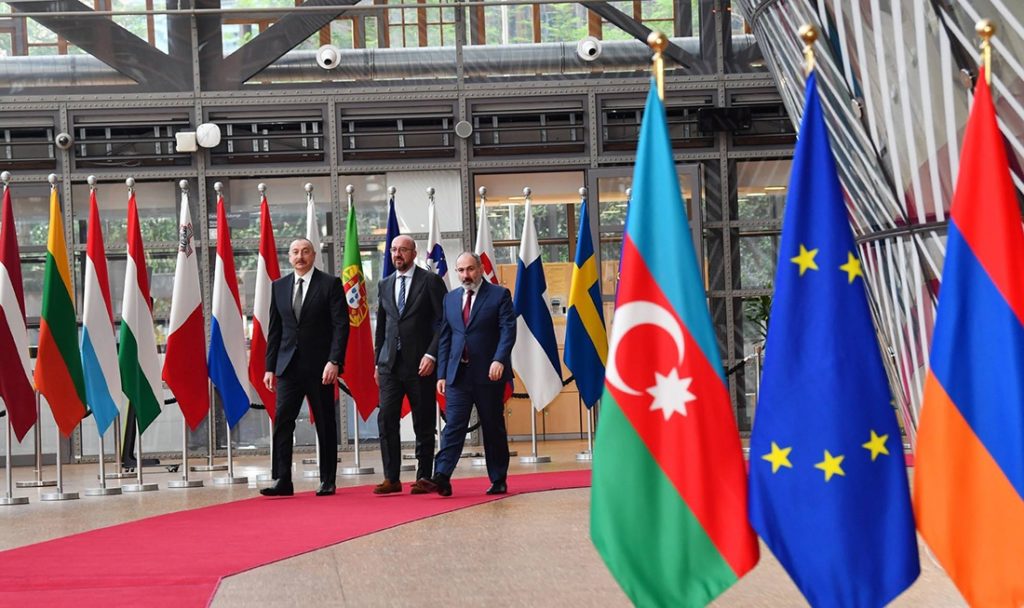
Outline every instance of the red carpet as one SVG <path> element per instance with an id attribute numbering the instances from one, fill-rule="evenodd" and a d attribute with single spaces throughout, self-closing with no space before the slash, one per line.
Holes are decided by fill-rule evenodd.
<path id="1" fill-rule="evenodd" d="M 402 524 L 503 498 L 483 495 L 488 483 L 486 478 L 454 479 L 454 495 L 448 499 L 432 495 L 402 495 L 373 496 L 367 486 L 340 489 L 334 497 L 315 497 L 311 491 L 288 498 L 254 498 L 158 516 L 0 552 L 0 606 L 70 606 L 81 607 L 118 606 L 201 607 L 209 604 L 221 578 Z M 509 495 L 590 486 L 590 470 L 517 475 L 509 477 Z M 281 534 L 267 533 L 280 525 Z"/>

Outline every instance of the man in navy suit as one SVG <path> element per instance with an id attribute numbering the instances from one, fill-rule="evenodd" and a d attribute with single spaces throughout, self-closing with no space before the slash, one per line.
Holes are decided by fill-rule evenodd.
<path id="1" fill-rule="evenodd" d="M 401 493 L 400 469 L 401 463 L 399 427 L 403 400 L 408 397 L 415 434 L 415 451 L 418 464 L 416 479 L 430 479 L 433 468 L 436 414 L 435 373 L 443 300 L 448 291 L 442 278 L 415 265 L 416 242 L 406 234 L 393 238 L 390 253 L 396 271 L 380 281 L 378 289 L 378 307 L 375 337 L 375 376 L 379 384 L 380 408 L 377 416 L 384 473 L 384 480 L 373 489 L 374 494 Z M 414 486 L 413 493 L 421 493 Z"/>
<path id="2" fill-rule="evenodd" d="M 444 301 L 444 313 L 438 349 L 437 374 L 437 390 L 446 397 L 447 424 L 442 432 L 440 449 L 435 459 L 434 478 L 416 483 L 420 488 L 447 496 L 452 494 L 450 479 L 462 452 L 471 411 L 475 403 L 482 430 L 488 476 L 492 484 L 486 494 L 503 494 L 507 492 L 506 481 L 509 459 L 503 404 L 505 384 L 512 378 L 511 353 L 516 337 L 516 322 L 511 295 L 507 289 L 483 280 L 481 260 L 475 253 L 464 252 L 458 258 L 456 267 L 462 286 L 446 295 Z"/>
<path id="3" fill-rule="evenodd" d="M 293 437 L 296 421 L 303 399 L 307 398 L 314 416 L 319 445 L 320 484 L 316 496 L 334 495 L 336 487 L 337 453 L 337 422 L 334 403 L 334 385 L 343 368 L 349 330 L 349 323 L 341 280 L 314 268 L 316 252 L 308 239 L 297 239 L 289 246 L 289 260 L 294 272 L 275 281 L 272 286 L 264 382 L 268 389 L 277 393 L 274 433 L 273 486 L 260 490 L 264 496 L 291 496 L 294 492 L 291 476 Z"/>

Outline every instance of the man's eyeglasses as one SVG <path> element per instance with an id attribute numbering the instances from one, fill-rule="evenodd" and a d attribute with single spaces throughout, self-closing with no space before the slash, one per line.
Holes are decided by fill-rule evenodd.
<path id="1" fill-rule="evenodd" d="M 414 251 L 414 248 L 404 247 L 396 247 L 392 246 L 390 250 L 391 253 L 400 253 L 404 254 L 409 253 Z"/>

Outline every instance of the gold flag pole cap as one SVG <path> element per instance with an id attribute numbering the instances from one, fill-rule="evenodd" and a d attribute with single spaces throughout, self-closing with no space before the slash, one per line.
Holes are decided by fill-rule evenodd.
<path id="1" fill-rule="evenodd" d="M 662 53 L 668 45 L 668 38 L 662 31 L 654 30 L 647 36 L 647 43 L 651 49 L 657 53 Z"/>
<path id="2" fill-rule="evenodd" d="M 984 41 L 988 42 L 996 33 L 996 24 L 989 19 L 982 19 L 977 22 L 975 29 L 978 34 Z"/>
<path id="3" fill-rule="evenodd" d="M 816 27 L 810 24 L 804 24 L 799 28 L 798 33 L 801 38 L 807 46 L 812 46 L 818 38 L 818 32 Z"/>

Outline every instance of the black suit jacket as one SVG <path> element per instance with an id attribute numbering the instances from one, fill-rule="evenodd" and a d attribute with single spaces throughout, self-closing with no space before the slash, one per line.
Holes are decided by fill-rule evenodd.
<path id="1" fill-rule="evenodd" d="M 378 305 L 375 338 L 375 361 L 378 368 L 394 372 L 398 342 L 400 337 L 404 363 L 416 370 L 424 354 L 429 354 L 436 359 L 442 314 L 442 303 L 447 290 L 442 277 L 416 266 L 408 288 L 404 310 L 399 314 L 395 296 L 395 291 L 398 273 L 394 273 L 378 282 Z"/>
<path id="2" fill-rule="evenodd" d="M 302 372 L 319 375 L 328 361 L 336 361 L 342 371 L 349 330 L 349 321 L 341 280 L 314 268 L 310 276 L 298 322 L 291 307 L 295 281 L 294 272 L 273 282 L 272 288 L 266 357 L 266 370 L 280 376 L 297 355 Z"/>

